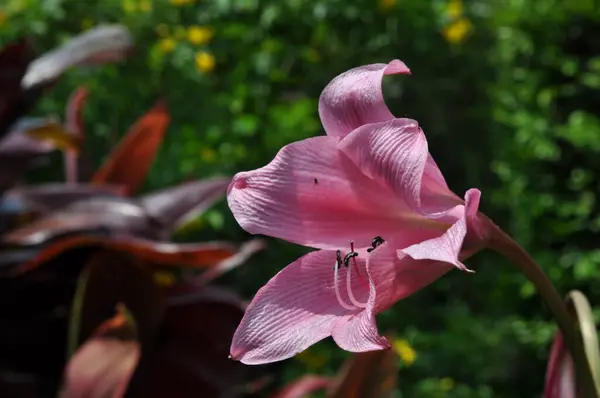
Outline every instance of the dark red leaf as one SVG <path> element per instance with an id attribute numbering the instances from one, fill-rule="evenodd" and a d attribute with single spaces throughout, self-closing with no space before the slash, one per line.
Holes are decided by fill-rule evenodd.
<path id="1" fill-rule="evenodd" d="M 50 212 L 58 210 L 75 202 L 92 197 L 111 197 L 123 195 L 122 188 L 114 186 L 97 186 L 82 184 L 49 183 L 32 186 L 21 186 L 8 190 L 0 198 L 0 234 L 20 228 L 36 220 Z M 0 173 L 0 181 L 2 178 Z"/>
<path id="2" fill-rule="evenodd" d="M 573 360 L 566 347 L 564 341 L 562 334 L 559 329 L 556 334 L 552 346 L 547 368 L 545 379 L 544 398 L 577 398 L 577 390 L 575 368 Z"/>
<path id="3" fill-rule="evenodd" d="M 94 335 L 79 348 L 66 367 L 64 384 L 60 396 L 64 398 L 122 398 L 140 358 L 140 346 L 136 339 L 136 327 L 130 315 L 124 310 L 120 310 L 113 318 L 106 321 L 98 327 Z"/>
<path id="4" fill-rule="evenodd" d="M 122 398 L 124 395 L 139 359 L 139 343 L 111 338 L 95 338 L 86 343 L 76 354 L 67 367 L 66 381 L 60 396 L 62 398 Z"/>
<path id="5" fill-rule="evenodd" d="M 82 142 L 85 140 L 85 131 L 83 119 L 83 110 L 89 94 L 87 87 L 81 86 L 72 93 L 67 106 L 65 118 L 65 128 L 71 135 L 77 138 Z M 65 178 L 67 182 L 74 183 L 80 181 L 80 168 L 78 162 L 82 155 L 81 150 L 79 154 L 73 151 L 65 151 L 64 156 L 65 166 Z"/>
<path id="6" fill-rule="evenodd" d="M 260 250 L 263 250 L 266 246 L 266 241 L 259 239 L 254 239 L 243 244 L 238 252 L 234 255 L 221 261 L 215 266 L 207 270 L 193 280 L 197 283 L 205 284 L 217 278 L 227 272 L 246 262 L 253 254 Z"/>
<path id="7" fill-rule="evenodd" d="M 46 143 L 54 149 L 68 150 L 69 151 L 78 152 L 82 144 L 81 140 L 68 132 L 61 124 L 54 120 L 49 119 L 45 125 L 30 128 L 25 131 L 26 136 L 35 140 Z"/>
<path id="8" fill-rule="evenodd" d="M 152 370 L 148 379 L 150 397 L 161 398 L 171 396 L 180 398 L 234 396 L 245 388 L 243 382 L 246 368 L 238 362 L 228 359 L 229 346 L 234 332 L 243 314 L 243 309 L 221 300 L 212 302 L 209 297 L 214 295 L 199 296 L 195 299 L 170 305 L 167 310 L 156 352 L 152 362 Z"/>
<path id="9" fill-rule="evenodd" d="M 29 260 L 21 262 L 12 272 L 11 276 L 27 273 L 37 268 L 66 251 L 81 247 L 92 247 L 108 249 L 131 254 L 149 263 L 149 265 L 161 267 L 168 266 L 196 268 L 208 268 L 214 266 L 225 259 L 234 255 L 236 250 L 234 246 L 225 242 L 208 242 L 193 244 L 182 244 L 166 242 L 157 242 L 130 236 L 118 236 L 110 238 L 77 235 L 58 240 L 37 253 Z M 8 250 L 3 256 L 11 255 Z M 25 252 L 31 257 L 31 250 Z"/>
<path id="10" fill-rule="evenodd" d="M 283 389 L 270 397 L 273 398 L 302 398 L 313 392 L 322 390 L 328 387 L 330 381 L 328 378 L 316 375 L 307 375 L 289 384 Z"/>
<path id="11" fill-rule="evenodd" d="M 115 149 L 111 153 L 92 179 L 93 184 L 114 184 L 128 187 L 129 194 L 134 194 L 143 183 L 161 145 L 167 128 L 170 122 L 170 118 L 165 102 L 159 101 L 155 106 L 135 123 Z"/>
<path id="12" fill-rule="evenodd" d="M 129 386 L 129 391 L 134 391 L 142 396 L 148 395 L 142 394 L 144 375 L 148 368 L 150 358 L 163 317 L 165 306 L 164 292 L 155 284 L 151 273 L 144 262 L 127 253 L 104 250 L 99 250 L 90 258 L 81 274 L 72 307 L 69 334 L 69 352 L 73 353 L 75 347 L 89 339 L 100 324 L 106 319 L 113 315 L 115 306 L 119 303 L 123 303 L 130 312 L 135 322 L 138 338 L 141 348 L 141 356 L 139 365 L 136 370 Z"/>
<path id="13" fill-rule="evenodd" d="M 5 373 L 0 373 L 0 396 L 5 397 L 34 398 L 36 398 L 35 385 L 35 377 L 28 375 Z"/>
<path id="14" fill-rule="evenodd" d="M 76 147 L 76 143 L 72 142 L 61 126 L 45 119 L 39 118 L 22 119 L 16 123 L 7 135 L 0 139 L 0 190 L 6 189 L 13 185 L 22 175 L 26 171 L 33 166 L 44 156 L 56 149 L 60 147 Z"/>
<path id="15" fill-rule="evenodd" d="M 132 200 L 126 198 L 108 197 L 98 197 L 76 202 L 21 228 L 10 232 L 1 238 L 4 243 L 20 245 L 33 245 L 40 244 L 61 236 L 76 233 L 97 233 L 105 235 L 126 234 L 132 234 L 143 237 L 156 237 L 160 235 L 161 226 L 147 216 L 144 209 Z"/>
<path id="16" fill-rule="evenodd" d="M 46 183 L 38 185 L 16 187 L 8 191 L 4 195 L 3 200 L 16 201 L 22 204 L 23 211 L 30 209 L 43 213 L 56 210 L 70 205 L 76 202 L 94 197 L 112 196 L 123 196 L 125 193 L 122 187 L 111 185 L 71 184 L 59 183 Z"/>
<path id="17" fill-rule="evenodd" d="M 243 312 L 246 308 L 246 304 L 238 294 L 231 290 L 212 285 L 200 286 L 187 282 L 183 282 L 175 285 L 167 290 L 168 298 L 168 304 L 175 307 L 189 304 L 200 303 L 215 303 L 238 308 Z"/>
<path id="18" fill-rule="evenodd" d="M 57 148 L 67 148 L 71 147 L 76 148 L 77 144 L 73 141 L 59 124 L 51 120 L 43 118 L 25 118 L 19 120 L 5 137 L 0 140 L 0 156 L 10 159 L 16 157 L 43 155 Z"/>
<path id="19" fill-rule="evenodd" d="M 30 63 L 30 46 L 26 40 L 22 40 L 4 49 L 0 55 L 0 90 L 3 94 L 0 98 L 0 136 L 2 136 L 17 119 L 27 113 L 43 93 L 56 82 L 62 73 L 73 66 L 112 61 L 122 58 L 131 48 L 132 42 L 130 32 L 122 25 L 107 25 L 94 28 L 77 36 L 58 49 L 47 52 L 39 58 Z"/>
<path id="20" fill-rule="evenodd" d="M 395 389 L 397 381 L 397 373 L 395 353 L 391 350 L 381 350 L 355 354 L 348 360 L 341 371 L 339 376 L 330 389 L 328 394 L 328 398 L 376 398 L 389 396 L 391 392 Z"/>
<path id="21" fill-rule="evenodd" d="M 208 179 L 184 183 L 178 186 L 158 191 L 142 196 L 139 200 L 142 205 L 152 217 L 160 221 L 165 227 L 165 234 L 164 238 L 168 237 L 176 229 L 191 218 L 202 213 L 225 195 L 226 191 L 231 179 L 222 177 Z"/>
<path id="22" fill-rule="evenodd" d="M 67 105 L 65 119 L 65 127 L 69 133 L 82 139 L 85 138 L 85 131 L 83 119 L 83 111 L 89 95 L 89 90 L 84 85 L 76 89 L 71 95 Z"/>

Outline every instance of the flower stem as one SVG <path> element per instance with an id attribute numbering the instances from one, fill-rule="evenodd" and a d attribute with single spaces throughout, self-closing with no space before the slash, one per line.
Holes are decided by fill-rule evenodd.
<path id="1" fill-rule="evenodd" d="M 600 398 L 599 386 L 596 385 L 586 355 L 581 334 L 574 318 L 569 312 L 563 299 L 544 272 L 524 249 L 490 220 L 492 231 L 488 247 L 506 257 L 533 283 L 553 314 L 558 325 L 562 332 L 576 367 L 578 385 L 584 398 Z"/>

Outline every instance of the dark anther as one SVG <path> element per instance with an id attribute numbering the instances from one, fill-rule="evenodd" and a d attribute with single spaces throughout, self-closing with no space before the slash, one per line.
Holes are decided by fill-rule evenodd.
<path id="1" fill-rule="evenodd" d="M 347 267 L 349 266 L 349 262 L 351 258 L 359 256 L 357 252 L 350 252 L 344 257 L 343 262 L 346 267 Z"/>
<path id="2" fill-rule="evenodd" d="M 343 261 L 341 257 L 341 252 L 342 251 L 338 250 L 336 252 L 336 262 L 334 266 L 334 269 L 339 269 L 341 266 L 343 262 Z"/>
<path id="3" fill-rule="evenodd" d="M 318 184 L 318 179 L 316 178 L 314 178 L 314 184 Z"/>
<path id="4" fill-rule="evenodd" d="M 376 236 L 372 241 L 372 246 L 375 248 L 384 243 L 385 241 L 382 237 L 378 236 Z"/>
<path id="5" fill-rule="evenodd" d="M 383 237 L 377 236 L 373 238 L 372 243 L 372 248 L 367 249 L 367 253 L 368 251 L 369 253 L 375 249 L 380 245 L 384 243 L 386 241 L 382 238 Z"/>

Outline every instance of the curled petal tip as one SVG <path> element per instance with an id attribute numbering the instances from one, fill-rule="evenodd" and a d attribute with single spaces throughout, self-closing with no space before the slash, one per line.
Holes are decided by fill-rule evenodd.
<path id="1" fill-rule="evenodd" d="M 465 265 L 462 262 L 458 262 L 455 266 L 461 271 L 468 273 L 475 273 L 475 270 L 470 269 Z"/>
<path id="2" fill-rule="evenodd" d="M 231 360 L 244 363 L 247 364 L 246 357 L 247 357 L 248 349 L 244 348 L 244 346 L 236 345 L 232 344 L 230 347 L 228 358 Z"/>
<path id="3" fill-rule="evenodd" d="M 235 361 L 239 361 L 240 358 L 230 353 L 228 356 L 228 359 Z"/>
<path id="4" fill-rule="evenodd" d="M 248 187 L 248 181 L 246 177 L 238 174 L 239 175 L 234 176 L 234 177 L 231 182 L 227 191 L 228 195 L 232 190 L 237 189 L 243 189 Z"/>
<path id="5" fill-rule="evenodd" d="M 465 193 L 466 211 L 467 216 L 471 217 L 476 215 L 478 211 L 479 206 L 481 197 L 481 191 L 476 188 L 471 188 Z"/>
<path id="6" fill-rule="evenodd" d="M 392 126 L 399 128 L 410 129 L 412 129 L 409 131 L 414 131 L 414 133 L 424 134 L 424 133 L 418 122 L 416 120 L 408 118 L 400 118 L 391 122 Z"/>
<path id="7" fill-rule="evenodd" d="M 409 69 L 401 60 L 395 59 L 387 63 L 378 63 L 359 66 L 351 69 L 337 76 L 325 87 L 319 99 L 319 115 L 325 131 L 329 136 L 344 137 L 354 130 L 364 125 L 391 120 L 395 118 L 385 103 L 381 84 L 384 76 L 399 74 L 411 74 Z"/>
<path id="8" fill-rule="evenodd" d="M 403 74 L 410 75 L 412 74 L 410 70 L 406 65 L 405 63 L 398 59 L 393 59 L 388 65 L 388 69 L 386 70 L 386 74 Z"/>

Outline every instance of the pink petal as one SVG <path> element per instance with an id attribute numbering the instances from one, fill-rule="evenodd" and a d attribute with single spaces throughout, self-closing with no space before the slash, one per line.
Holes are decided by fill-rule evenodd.
<path id="1" fill-rule="evenodd" d="M 389 344 L 386 339 L 379 334 L 375 319 L 375 315 L 391 307 L 398 301 L 410 295 L 431 283 L 453 268 L 449 265 L 437 262 L 427 262 L 417 261 L 405 255 L 398 257 L 397 248 L 406 243 L 410 244 L 432 238 L 440 233 L 430 230 L 415 233 L 408 237 L 403 235 L 393 236 L 382 245 L 372 252 L 368 259 L 367 268 L 370 284 L 369 298 L 366 309 L 358 315 L 345 317 L 338 321 L 332 335 L 337 344 L 343 349 L 354 352 L 360 352 L 385 349 L 389 348 Z"/>
<path id="2" fill-rule="evenodd" d="M 399 222 L 398 216 L 403 210 L 401 201 L 388 189 L 364 175 L 337 147 L 338 140 L 332 137 L 320 136 L 293 143 L 282 148 L 271 163 L 264 167 L 253 171 L 237 173 L 228 189 L 228 203 L 236 219 L 243 229 L 251 233 L 268 235 L 303 245 L 326 249 L 348 248 L 348 240 L 355 240 L 357 247 L 369 247 L 373 236 L 390 236 L 402 228 L 407 229 L 411 227 L 410 221 Z"/>
<path id="3" fill-rule="evenodd" d="M 459 205 L 462 209 L 463 215 L 441 236 L 418 243 L 401 250 L 405 254 L 416 260 L 430 260 L 443 262 L 451 264 L 464 271 L 471 271 L 458 259 L 468 230 L 468 218 L 475 216 L 477 212 L 481 194 L 479 190 L 475 189 L 470 189 L 465 195 L 465 206 Z"/>
<path id="4" fill-rule="evenodd" d="M 427 182 L 422 184 L 422 188 L 426 188 L 431 194 L 437 193 L 443 195 L 451 192 L 448 187 L 444 177 L 436 163 L 430 154 L 429 154 L 425 165 L 423 179 Z"/>
<path id="5" fill-rule="evenodd" d="M 398 301 L 415 293 L 438 279 L 451 270 L 452 266 L 446 263 L 433 261 L 419 261 L 401 253 L 399 257 L 395 239 L 391 239 L 372 252 L 369 258 L 367 268 L 371 282 L 376 292 L 370 295 L 367 310 L 377 314 L 390 308 Z"/>
<path id="6" fill-rule="evenodd" d="M 359 313 L 359 309 L 352 311 L 344 309 L 336 299 L 333 281 L 333 268 L 336 257 L 335 252 L 322 250 L 307 254 L 286 267 L 261 288 L 252 301 L 234 335 L 230 353 L 233 358 L 247 364 L 259 364 L 277 361 L 292 357 L 317 342 L 329 336 L 339 319 Z M 367 288 L 354 273 L 352 277 L 353 292 L 357 300 L 366 303 L 369 292 Z M 347 269 L 342 266 L 339 271 L 338 285 L 343 300 L 349 304 L 349 299 L 346 293 L 345 284 Z M 366 264 L 363 256 L 358 256 L 357 263 L 364 278 Z"/>
<path id="7" fill-rule="evenodd" d="M 374 314 L 371 310 L 363 310 L 360 314 L 343 318 L 338 321 L 332 333 L 333 340 L 343 349 L 352 352 L 364 352 L 391 348 L 386 338 L 379 335 Z"/>
<path id="8" fill-rule="evenodd" d="M 383 122 L 366 125 L 356 129 L 346 137 L 340 141 L 339 148 L 347 154 L 364 174 L 384 184 L 402 198 L 413 211 L 433 217 L 442 215 L 462 201 L 448 189 L 441 173 L 428 152 L 428 145 L 424 134 L 414 119 L 399 118 Z"/>
<path id="9" fill-rule="evenodd" d="M 387 64 L 373 64 L 354 68 L 334 78 L 323 91 L 319 100 L 319 114 L 326 133 L 331 136 L 338 136 L 342 137 L 348 134 L 353 130 L 365 124 L 386 121 L 394 118 L 384 101 L 381 85 L 382 80 L 385 75 L 398 74 L 411 74 L 408 68 L 401 60 L 394 60 Z"/>
<path id="10" fill-rule="evenodd" d="M 391 307 L 398 301 L 416 292 L 439 278 L 453 268 L 447 264 L 433 261 L 429 262 L 418 261 L 406 256 L 399 258 L 397 253 L 395 241 L 391 239 L 372 252 L 368 260 L 368 271 L 370 282 L 370 293 L 367 308 L 357 315 L 343 317 L 338 320 L 332 333 L 333 338 L 340 347 L 350 352 L 361 352 L 385 349 L 390 347 L 386 339 L 379 334 L 375 319 L 375 315 Z"/>

